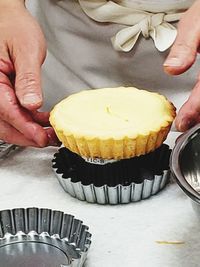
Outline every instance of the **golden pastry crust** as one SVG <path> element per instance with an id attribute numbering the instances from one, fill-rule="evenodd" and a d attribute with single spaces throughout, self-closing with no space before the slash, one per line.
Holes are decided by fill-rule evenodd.
<path id="1" fill-rule="evenodd" d="M 156 149 L 163 143 L 167 136 L 176 114 L 174 106 L 164 96 L 154 93 L 132 87 L 120 87 L 118 88 L 108 88 L 84 91 L 72 95 L 65 99 L 55 106 L 50 115 L 50 121 L 60 141 L 71 151 L 85 157 L 109 159 L 123 159 L 143 155 L 148 153 Z"/>

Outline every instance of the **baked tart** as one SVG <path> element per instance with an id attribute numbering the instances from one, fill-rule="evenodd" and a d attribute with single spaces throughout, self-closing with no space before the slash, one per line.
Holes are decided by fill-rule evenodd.
<path id="1" fill-rule="evenodd" d="M 89 158 L 115 159 L 117 160 L 129 158 L 146 154 L 153 151 L 162 145 L 168 134 L 175 116 L 175 107 L 163 96 L 157 93 L 153 93 L 145 90 L 141 90 L 133 87 L 120 87 L 116 88 L 107 88 L 91 90 L 87 90 L 71 95 L 56 105 L 51 112 L 50 117 L 50 122 L 60 140 L 66 148 L 82 157 Z"/>

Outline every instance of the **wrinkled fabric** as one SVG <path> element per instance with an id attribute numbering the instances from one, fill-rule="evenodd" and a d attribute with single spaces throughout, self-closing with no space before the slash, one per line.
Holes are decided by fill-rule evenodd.
<path id="1" fill-rule="evenodd" d="M 154 13 L 145 11 L 145 4 L 144 6 L 144 10 L 140 10 L 130 7 L 123 5 L 123 1 L 117 1 L 121 3 L 116 3 L 115 1 L 99 0 L 91 1 L 93 0 L 78 0 L 83 10 L 89 17 L 98 22 L 108 22 L 115 23 L 126 26 L 111 38 L 113 46 L 117 51 L 129 52 L 133 48 L 141 34 L 145 38 L 151 37 L 153 40 L 156 48 L 161 52 L 167 50 L 173 43 L 176 37 L 177 33 L 176 28 L 169 22 L 174 22 L 178 21 L 183 13 L 178 9 L 168 14 L 165 10 L 159 13 Z"/>

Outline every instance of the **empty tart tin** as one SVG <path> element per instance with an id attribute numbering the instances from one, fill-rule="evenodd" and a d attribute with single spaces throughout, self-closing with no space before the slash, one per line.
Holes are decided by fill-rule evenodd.
<path id="1" fill-rule="evenodd" d="M 171 155 L 170 162 L 170 168 L 173 176 L 178 184 L 192 202 L 194 209 L 200 217 L 200 124 L 198 124 L 180 136 L 177 140 Z"/>
<path id="2" fill-rule="evenodd" d="M 88 231 L 88 226 L 83 225 L 82 221 L 75 219 L 72 215 L 64 214 L 63 212 L 46 209 L 30 208 L 24 209 L 21 208 L 17 209 L 0 211 L 0 267 L 48 267 L 81 267 L 85 261 L 91 241 L 91 235 Z"/>
<path id="3" fill-rule="evenodd" d="M 92 203 L 105 204 L 120 204 L 134 202 L 148 198 L 163 189 L 169 180 L 169 159 L 171 151 L 167 145 L 163 144 L 160 148 L 144 156 L 136 157 L 129 159 L 114 161 L 99 159 L 85 159 L 63 147 L 54 155 L 53 164 L 53 169 L 57 176 L 60 183 L 65 191 L 75 198 Z"/>

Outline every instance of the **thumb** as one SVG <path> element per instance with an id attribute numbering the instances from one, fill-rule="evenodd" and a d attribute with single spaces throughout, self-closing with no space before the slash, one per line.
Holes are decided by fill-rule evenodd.
<path id="1" fill-rule="evenodd" d="M 41 66 L 45 58 L 46 54 L 46 48 L 42 41 L 37 42 L 37 41 L 31 43 L 31 40 L 27 41 L 22 44 L 15 44 L 15 49 L 13 52 L 13 59 L 16 77 L 15 78 L 15 92 L 19 102 L 25 108 L 32 111 L 37 109 L 41 107 L 43 98 L 42 96 L 41 83 Z"/>
<path id="2" fill-rule="evenodd" d="M 200 41 L 200 18 L 199 14 L 200 10 L 200 0 L 197 0 L 193 5 L 183 16 L 179 23 L 178 28 L 178 32 L 177 37 L 165 62 L 164 63 L 164 69 L 167 74 L 177 75 L 182 73 L 189 69 L 195 61 Z"/>
<path id="3" fill-rule="evenodd" d="M 21 105 L 25 108 L 29 110 L 36 110 L 41 107 L 42 103 L 41 79 L 40 75 L 40 71 L 41 65 L 37 58 L 35 60 L 31 58 L 31 55 L 23 56 L 22 58 L 19 54 L 15 63 L 16 78 L 15 79 L 15 89 L 16 95 Z"/>

